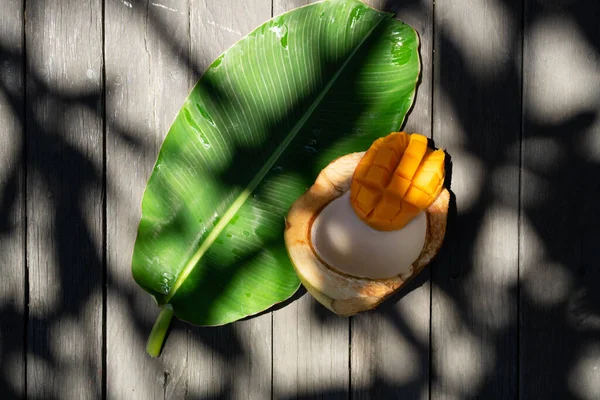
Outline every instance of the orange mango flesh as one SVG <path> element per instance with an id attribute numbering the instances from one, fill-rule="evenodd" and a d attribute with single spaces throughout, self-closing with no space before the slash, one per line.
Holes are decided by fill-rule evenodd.
<path id="1" fill-rule="evenodd" d="M 427 147 L 427 139 L 424 135 L 395 132 L 387 136 L 376 140 L 360 161 L 353 175 L 351 186 L 351 204 L 357 215 L 366 223 L 374 229 L 385 231 L 400 229 L 433 203 L 442 190 L 445 176 L 445 153 L 441 150 L 432 150 Z"/>

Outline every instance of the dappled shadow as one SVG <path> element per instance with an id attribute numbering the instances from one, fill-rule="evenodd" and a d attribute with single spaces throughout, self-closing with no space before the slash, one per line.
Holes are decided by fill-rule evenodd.
<path id="1" fill-rule="evenodd" d="M 442 2 L 436 2 L 434 124 L 433 140 L 453 157 L 451 182 L 456 188 L 445 246 L 431 267 L 431 288 L 426 284 L 430 272 L 423 273 L 364 320 L 384 325 L 414 351 L 421 375 L 400 382 L 376 369 L 365 386 L 316 388 L 308 394 L 299 392 L 289 398 L 394 398 L 400 396 L 415 398 L 429 391 L 433 398 L 445 395 L 464 398 L 586 398 L 591 377 L 578 384 L 577 374 L 585 354 L 600 343 L 600 296 L 596 286 L 600 279 L 597 263 L 600 222 L 597 212 L 600 167 L 597 144 L 600 100 L 543 122 L 532 110 L 536 106 L 526 94 L 539 89 L 526 83 L 537 71 L 521 71 L 523 21 L 526 50 L 530 32 L 538 22 L 556 16 L 573 21 L 592 52 L 585 56 L 598 67 L 600 60 L 600 34 L 597 22 L 598 1 L 529 1 L 524 8 L 521 2 L 495 1 L 506 12 L 508 45 L 501 64 L 484 74 L 480 69 L 486 60 L 475 60 L 446 22 Z M 98 332 L 103 332 L 102 293 L 119 298 L 128 308 L 137 337 L 144 338 L 150 330 L 151 319 L 140 310 L 139 297 L 144 294 L 118 282 L 107 267 L 105 207 L 112 182 L 106 176 L 106 140 L 122 141 L 134 154 L 157 152 L 157 148 L 114 118 L 106 118 L 104 90 L 65 90 L 51 86 L 32 68 L 26 69 L 26 83 L 16 91 L 2 80 L 0 89 L 25 138 L 11 164 L 2 166 L 8 173 L 0 185 L 0 240 L 27 230 L 30 291 L 23 299 L 2 300 L 0 307 L 1 369 L 0 392 L 9 398 L 23 394 L 25 381 L 11 371 L 25 359 L 32 363 L 27 374 L 55 381 L 70 365 L 69 353 L 56 348 L 58 327 L 67 320 L 82 325 L 83 346 L 91 347 L 77 361 L 93 396 L 105 395 L 102 367 L 105 347 Z M 199 328 L 176 322 L 170 334 L 187 336 L 190 349 L 198 347 L 236 372 L 235 363 L 250 368 L 252 349 L 239 323 L 215 328 Z M 187 44 L 170 40 L 169 27 L 157 13 L 148 12 L 147 2 L 131 1 L 136 10 L 146 14 L 147 25 L 170 56 L 180 58 L 188 75 L 196 79 L 204 69 L 198 59 L 191 56 Z M 410 320 L 398 309 L 407 296 L 432 289 L 431 342 L 424 342 Z M 304 146 L 328 149 L 333 140 L 322 137 L 298 144 L 297 158 L 288 160 L 288 168 L 301 161 L 315 164 L 315 170 L 301 177 L 308 185 L 320 167 L 318 155 Z M 234 395 L 235 377 L 232 371 L 216 394 L 204 394 L 186 386 L 183 394 L 188 398 L 226 398 Z M 0 40 L 0 61 L 23 69 L 23 55 Z M 339 319 L 314 301 L 309 308 L 313 320 L 327 328 Z M 224 184 L 238 187 L 251 172 L 230 168 L 217 177 Z M 384 8 L 397 12 L 424 9 L 428 3 L 387 1 Z M 167 371 L 163 359 L 149 360 L 139 368 Z M 237 146 L 233 159 L 252 159 L 254 150 Z M 257 316 L 263 317 L 296 301 L 304 290 L 285 302 Z M 345 129 L 351 130 L 359 109 L 346 111 Z M 81 143 L 73 129 L 98 135 Z M 460 362 L 459 375 L 448 375 L 448 364 Z M 317 118 L 308 124 L 309 129 L 322 129 L 327 124 Z M 22 303 L 30 299 L 37 315 L 30 315 Z M 500 247 L 507 243 L 505 258 L 487 245 Z M 271 150 L 277 141 L 267 142 L 259 151 Z M 352 86 L 336 88 L 342 93 L 354 91 Z M 166 372 L 163 385 L 167 388 L 172 377 Z M 15 218 L 26 207 L 27 219 Z M 115 78 L 107 75 L 106 92 Z M 278 137 L 275 126 L 266 138 Z M 37 287 L 55 286 L 38 294 Z M 69 109 L 80 113 L 72 121 Z M 257 253 L 244 254 L 245 261 Z"/>
<path id="2" fill-rule="evenodd" d="M 521 71 L 521 30 L 522 10 L 513 2 L 498 3 L 505 11 L 506 25 L 513 30 L 505 33 L 510 46 L 499 64 L 485 74 L 477 71 L 478 65 L 448 23 L 442 22 L 436 32 L 436 74 L 439 90 L 434 117 L 439 125 L 434 137 L 439 146 L 448 146 L 457 161 L 464 150 L 479 163 L 462 165 L 462 175 L 454 175 L 454 180 L 478 177 L 464 189 L 476 193 L 459 192 L 457 221 L 449 232 L 444 250 L 433 267 L 434 305 L 432 311 L 433 395 L 451 394 L 475 398 L 570 398 L 582 396 L 577 390 L 594 384 L 589 377 L 575 383 L 571 375 L 594 329 L 581 334 L 581 320 L 575 321 L 566 309 L 573 295 L 582 293 L 578 286 L 584 286 L 587 320 L 597 318 L 599 310 L 596 293 L 589 286 L 591 280 L 578 278 L 583 264 L 596 263 L 581 251 L 580 233 L 583 225 L 597 226 L 595 213 L 588 211 L 598 200 L 597 179 L 598 163 L 582 157 L 572 146 L 584 132 L 588 134 L 596 118 L 595 111 L 545 123 L 542 128 L 533 119 L 531 93 L 544 88 L 532 86 L 536 83 L 533 58 L 546 56 L 535 53 L 530 33 L 537 24 L 557 12 L 556 8 L 547 9 L 532 1 L 525 7 L 525 71 Z M 458 337 L 439 324 L 455 324 L 469 333 L 474 350 L 457 352 L 445 350 Z M 470 382 L 457 382 L 455 377 L 439 368 L 461 360 L 481 372 L 464 371 L 465 376 L 472 375 Z M 561 19 L 590 20 L 581 14 L 583 5 L 597 7 L 589 2 L 570 2 L 569 6 L 559 7 Z M 436 314 L 435 298 L 437 292 L 443 301 L 452 300 L 453 319 Z M 544 296 L 540 291 L 531 297 L 530 284 L 549 294 L 556 293 L 554 308 L 540 307 Z M 584 31 L 596 30 L 589 45 L 599 48 L 600 36 L 597 27 L 581 26 Z M 579 282 L 561 293 L 559 280 Z M 489 245 L 505 247 L 501 256 L 493 249 L 483 247 Z M 535 171 L 534 162 L 547 158 L 541 170 Z M 520 254 L 515 253 L 518 232 Z M 559 157 L 553 157 L 552 148 L 558 149 Z M 467 204 L 461 204 L 461 198 L 470 198 Z M 490 224 L 496 224 L 496 230 L 489 232 Z M 448 122 L 451 127 L 449 133 L 443 128 Z M 448 17 L 435 10 L 440 19 Z M 495 325 L 493 317 L 504 321 Z M 467 171 L 476 167 L 482 171 Z"/>

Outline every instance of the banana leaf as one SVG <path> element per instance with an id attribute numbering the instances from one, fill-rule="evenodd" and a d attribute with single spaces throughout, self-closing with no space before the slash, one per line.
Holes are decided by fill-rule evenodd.
<path id="1" fill-rule="evenodd" d="M 189 95 L 175 119 L 162 145 L 142 200 L 142 213 L 132 260 L 133 279 L 164 308 L 149 338 L 148 352 L 158 355 L 171 315 L 199 326 L 223 325 L 260 312 L 290 297 L 300 286 L 282 241 L 286 214 L 292 202 L 310 186 L 321 169 L 336 157 L 368 148 L 374 139 L 399 129 L 413 101 L 420 68 L 417 34 L 411 27 L 393 18 L 392 14 L 379 12 L 355 0 L 332 0 L 298 8 L 264 23 L 225 52 L 212 63 Z"/>

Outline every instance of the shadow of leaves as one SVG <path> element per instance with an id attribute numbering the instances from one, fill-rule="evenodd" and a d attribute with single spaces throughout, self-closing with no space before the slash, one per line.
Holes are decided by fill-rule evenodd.
<path id="1" fill-rule="evenodd" d="M 446 245 L 431 269 L 432 290 L 438 290 L 457 312 L 461 327 L 475 337 L 492 343 L 489 357 L 494 361 L 468 397 L 475 398 L 541 397 L 543 393 L 556 398 L 574 398 L 571 375 L 588 347 L 600 341 L 600 298 L 596 286 L 600 278 L 597 266 L 600 221 L 595 210 L 598 202 L 600 165 L 580 150 L 583 138 L 597 134 L 597 104 L 555 123 L 541 123 L 522 111 L 522 18 L 528 28 L 539 19 L 555 14 L 573 19 L 594 51 L 592 60 L 600 61 L 600 35 L 596 19 L 600 3 L 592 1 L 540 1 L 513 2 L 502 0 L 514 24 L 508 66 L 483 79 L 470 73 L 472 61 L 444 29 L 436 29 L 435 89 L 447 96 L 434 102 L 434 138 L 440 146 L 453 139 L 452 132 L 444 133 L 444 117 L 452 113 L 466 138 L 460 149 L 480 160 L 483 166 L 482 189 L 467 210 L 456 200 L 456 213 L 451 216 Z M 48 87 L 34 69 L 26 69 L 26 83 L 16 92 L 2 81 L 0 88 L 25 135 L 12 164 L 2 167 L 9 172 L 0 187 L 0 237 L 7 237 L 27 228 L 29 263 L 36 263 L 36 269 L 55 256 L 58 271 L 39 269 L 40 275 L 29 275 L 30 279 L 48 280 L 61 289 L 55 304 L 40 317 L 30 315 L 16 305 L 21 299 L 5 300 L 0 309 L 1 358 L 3 362 L 0 390 L 7 398 L 18 397 L 24 392 L 25 377 L 13 379 L 12 367 L 30 359 L 53 370 L 63 362 L 54 355 L 52 329 L 62 321 L 87 314 L 90 301 L 95 307 L 95 331 L 87 334 L 94 349 L 83 364 L 94 394 L 101 395 L 105 389 L 95 370 L 102 364 L 102 345 L 96 333 L 102 331 L 101 312 L 103 301 L 93 299 L 113 278 L 105 276 L 106 262 L 102 240 L 104 225 L 102 212 L 106 193 L 103 159 L 102 139 L 94 138 L 96 147 L 86 150 L 74 145 L 64 136 L 69 123 L 61 114 L 74 109 L 90 115 L 91 130 L 102 134 L 104 121 L 104 93 L 100 90 L 75 93 Z M 482 268 L 475 257 L 482 251 L 477 242 L 487 214 L 498 201 L 519 214 L 520 241 L 523 245 L 523 221 L 527 222 L 545 250 L 545 256 L 559 271 L 557 275 L 569 283 L 563 297 L 546 304 L 528 285 L 550 269 L 538 261 L 520 272 L 523 282 L 508 285 L 510 321 L 505 327 L 489 328 L 472 306 L 482 293 L 470 290 L 467 284 Z M 317 391 L 320 398 L 392 398 L 404 393 L 419 394 L 447 384 L 436 360 L 445 344 L 442 326 L 432 325 L 431 347 L 416 337 L 409 323 L 394 308 L 413 290 L 422 290 L 428 276 L 425 272 L 370 317 L 389 322 L 398 336 L 405 338 L 418 354 L 421 364 L 429 366 L 428 375 L 403 383 L 376 375 L 366 387 L 332 387 Z M 173 331 L 189 334 L 191 341 L 221 357 L 227 365 L 247 356 L 246 344 L 234 326 L 206 329 L 175 323 Z M 180 56 L 195 77 L 203 70 L 182 45 L 169 40 L 169 29 L 151 13 L 149 26 L 173 56 Z M 510 184 L 521 184 L 521 193 L 507 201 L 498 197 L 496 173 L 508 165 L 534 174 L 531 180 L 520 173 L 501 183 L 503 190 Z M 548 167 L 535 165 L 537 147 L 520 144 L 531 139 L 546 139 L 554 143 L 562 155 Z M 135 152 L 148 151 L 137 133 L 115 125 L 111 130 Z M 22 67 L 22 54 L 0 43 L 0 59 Z M 384 8 L 395 11 L 424 8 L 428 3 L 387 1 Z M 335 317 L 316 304 L 311 309 L 315 320 L 327 326 Z M 118 292 L 135 316 L 137 310 L 137 293 Z M 138 315 L 133 322 L 141 338 L 149 331 L 148 319 Z M 15 210 L 27 206 L 27 220 L 12 221 Z M 46 230 L 35 224 L 37 217 L 50 219 Z M 212 398 L 228 398 L 232 392 L 228 386 Z M 223 175 L 224 181 L 235 185 L 236 174 Z M 315 398 L 313 394 L 296 393 L 292 398 Z M 302 295 L 303 291 L 277 308 L 288 306 Z M 542 192 L 535 191 L 537 181 L 546 182 Z M 42 295 L 32 292 L 31 299 L 45 301 Z M 147 2 L 135 1 L 147 14 Z M 200 398 L 200 394 L 188 391 L 187 398 Z M 37 248 L 38 242 L 48 241 L 49 247 Z M 43 208 L 37 208 L 34 199 L 43 200 Z M 540 197 L 539 202 L 528 203 L 530 197 Z M 520 150 L 515 162 L 515 144 Z M 495 245 L 501 245 L 502 238 L 496 238 Z"/>

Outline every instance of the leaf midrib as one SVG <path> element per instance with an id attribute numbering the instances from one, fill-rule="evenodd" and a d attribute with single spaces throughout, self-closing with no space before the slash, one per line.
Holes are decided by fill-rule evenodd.
<path id="1" fill-rule="evenodd" d="M 289 145 L 296 137 L 299 132 L 318 106 L 354 56 L 381 23 L 391 18 L 392 14 L 384 13 L 378 22 L 374 25 L 341 65 L 317 97 L 294 126 L 290 132 L 247 186 L 237 197 L 192 257 L 181 271 L 166 297 L 164 302 L 167 303 L 171 300 L 197 264 L 204 255 L 210 248 L 223 230 L 243 205 L 253 191 L 263 179 Z"/>

